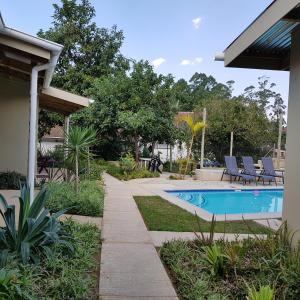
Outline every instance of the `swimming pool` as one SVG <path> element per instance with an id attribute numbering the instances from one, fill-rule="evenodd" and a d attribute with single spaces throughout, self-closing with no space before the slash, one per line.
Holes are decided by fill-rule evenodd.
<path id="1" fill-rule="evenodd" d="M 253 189 L 249 190 L 194 190 L 166 191 L 167 193 L 177 197 L 182 200 L 194 205 L 212 214 L 218 215 L 231 214 L 242 214 L 265 213 L 278 213 L 282 212 L 283 196 L 283 189 Z"/>

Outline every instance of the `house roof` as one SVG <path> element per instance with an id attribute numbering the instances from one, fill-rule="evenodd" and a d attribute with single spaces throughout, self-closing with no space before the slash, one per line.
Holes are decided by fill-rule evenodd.
<path id="1" fill-rule="evenodd" d="M 284 70 L 289 70 L 289 59 L 291 43 L 291 36 L 294 31 L 300 29 L 300 0 L 275 0 L 228 46 L 224 52 L 224 61 L 226 67 L 256 68 L 259 69 Z"/>
<path id="2" fill-rule="evenodd" d="M 0 13 L 0 28 L 3 28 L 5 26 L 2 16 L 0 11 Z"/>
<path id="3" fill-rule="evenodd" d="M 31 77 L 32 68 L 37 65 L 48 63 L 53 65 L 45 71 L 39 72 L 39 84 L 43 86 L 43 90 L 40 94 L 40 106 L 46 109 L 58 112 L 64 115 L 68 115 L 84 107 L 88 106 L 89 102 L 89 99 L 82 97 L 60 90 L 50 87 L 50 85 L 56 64 L 63 47 L 62 45 L 34 36 L 28 34 L 5 26 L 0 11 L 0 72 L 15 77 L 29 81 Z"/>
<path id="4" fill-rule="evenodd" d="M 53 87 L 46 88 L 41 91 L 39 99 L 39 103 L 40 107 L 45 109 L 59 113 L 67 116 L 89 105 L 90 99 L 73 94 Z"/>

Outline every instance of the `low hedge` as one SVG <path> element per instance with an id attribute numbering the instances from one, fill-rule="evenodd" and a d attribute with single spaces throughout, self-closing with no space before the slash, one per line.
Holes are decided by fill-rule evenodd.
<path id="1" fill-rule="evenodd" d="M 154 173 L 147 170 L 146 169 L 138 168 L 130 172 L 124 172 L 122 168 L 116 165 L 111 163 L 106 166 L 106 169 L 107 173 L 121 180 L 125 180 L 125 181 L 133 179 L 144 178 L 151 178 L 158 177 L 161 175 L 157 172 L 154 172 Z"/>
<path id="2" fill-rule="evenodd" d="M 102 216 L 103 212 L 104 198 L 104 191 L 99 181 L 91 181 L 85 180 L 80 182 L 79 187 L 79 195 L 76 194 L 74 184 L 66 182 L 59 183 L 55 182 L 49 183 L 47 185 L 49 192 L 49 198 L 46 204 L 47 208 L 48 208 L 55 212 L 65 208 L 72 208 L 67 213 L 73 214 L 91 216 Z"/>

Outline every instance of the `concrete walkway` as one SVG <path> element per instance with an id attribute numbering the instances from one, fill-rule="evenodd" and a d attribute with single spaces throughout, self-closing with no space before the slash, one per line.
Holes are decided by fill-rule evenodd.
<path id="1" fill-rule="evenodd" d="M 102 224 L 102 237 L 104 240 L 102 246 L 101 261 L 100 284 L 99 292 L 102 300 L 157 299 L 178 299 L 176 293 L 166 272 L 155 249 L 150 236 L 132 196 L 132 191 L 130 186 L 114 178 L 109 175 L 105 174 L 106 194 L 104 208 L 104 214 Z"/>

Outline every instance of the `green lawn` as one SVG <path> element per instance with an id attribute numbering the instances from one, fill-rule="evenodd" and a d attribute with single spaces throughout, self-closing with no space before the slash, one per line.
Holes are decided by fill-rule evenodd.
<path id="1" fill-rule="evenodd" d="M 170 203 L 158 196 L 135 196 L 134 198 L 137 204 L 147 226 L 150 231 L 163 231 L 186 232 L 190 232 L 199 231 L 199 226 L 195 216 L 179 207 Z M 227 221 L 225 222 L 217 222 L 215 229 L 215 232 L 224 233 L 224 232 L 237 233 L 249 233 L 249 226 L 254 233 L 267 233 L 271 231 L 267 228 L 263 227 L 252 221 Z M 203 232 L 209 231 L 210 227 L 210 222 L 204 220 L 199 217 L 199 223 Z"/>

